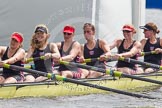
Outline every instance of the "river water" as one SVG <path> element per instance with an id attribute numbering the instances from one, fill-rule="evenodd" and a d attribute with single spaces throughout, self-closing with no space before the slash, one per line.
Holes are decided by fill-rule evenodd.
<path id="1" fill-rule="evenodd" d="M 8 99 L 1 99 L 0 102 L 0 108 L 162 108 L 162 99 L 156 99 L 150 100 L 152 99 L 146 99 L 140 98 L 140 99 L 128 96 L 113 93 L 111 94 L 96 94 L 81 96 L 64 97 L 42 98 L 26 98 Z M 147 9 L 146 12 L 146 22 L 150 22 L 151 21 L 157 24 L 160 30 L 162 30 L 162 22 L 161 24 L 162 18 L 162 10 Z M 162 89 L 158 89 L 153 91 L 145 93 L 144 94 L 156 97 L 158 97 L 162 98 Z M 162 36 L 160 32 L 160 35 L 158 36 Z"/>
<path id="2" fill-rule="evenodd" d="M 82 96 L 63 97 L 53 98 L 26 98 L 10 99 L 6 99 L 0 100 L 0 108 L 161 108 L 162 106 L 162 99 L 152 99 L 136 98 L 119 94 L 112 93 L 110 94 L 94 94 Z M 158 89 L 158 90 L 147 93 L 144 93 L 150 96 L 158 97 L 162 97 L 162 90 Z"/>

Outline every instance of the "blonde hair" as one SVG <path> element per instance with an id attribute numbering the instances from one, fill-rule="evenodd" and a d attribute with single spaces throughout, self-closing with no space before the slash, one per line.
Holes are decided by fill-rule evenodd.
<path id="1" fill-rule="evenodd" d="M 47 41 L 49 37 L 49 31 L 46 25 L 44 24 L 40 24 L 36 26 L 35 29 L 35 31 L 38 27 L 42 27 L 46 29 L 47 33 L 46 32 L 47 38 L 46 36 L 45 42 L 38 43 L 37 39 L 36 38 L 36 34 L 35 32 L 32 36 L 32 40 L 31 38 L 30 44 L 32 47 L 32 48 L 36 49 L 34 48 L 39 48 L 43 47 L 44 44 L 48 42 Z"/>
<path id="2" fill-rule="evenodd" d="M 159 31 L 157 25 L 152 22 L 147 23 L 146 25 L 151 27 L 156 34 L 159 34 L 160 33 L 160 29 Z"/>

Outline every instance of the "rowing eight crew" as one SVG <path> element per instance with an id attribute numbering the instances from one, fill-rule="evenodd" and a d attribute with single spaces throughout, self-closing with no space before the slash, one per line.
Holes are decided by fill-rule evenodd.
<path id="1" fill-rule="evenodd" d="M 75 32 L 75 28 L 70 25 L 66 25 L 63 30 L 64 40 L 58 43 L 49 43 L 48 40 L 50 36 L 48 29 L 44 24 L 37 25 L 33 34 L 29 48 L 27 54 L 25 54 L 25 50 L 21 48 L 23 40 L 23 34 L 19 33 L 20 32 L 15 32 L 11 35 L 11 39 L 9 47 L 3 46 L 0 47 L 0 53 L 2 61 L 0 62 L 0 66 L 3 67 L 3 63 L 11 64 L 15 65 L 20 66 L 22 62 L 27 63 L 26 60 L 31 57 L 35 58 L 36 57 L 44 56 L 46 58 L 43 60 L 34 61 L 35 69 L 44 72 L 51 72 L 55 74 L 60 74 L 65 77 L 72 78 L 94 78 L 99 77 L 104 75 L 104 74 L 94 71 L 71 66 L 60 65 L 58 71 L 52 68 L 54 63 L 58 65 L 60 60 L 74 62 L 80 62 L 80 63 L 84 62 L 86 58 L 95 58 L 99 57 L 100 59 L 99 61 L 95 61 L 90 63 L 86 63 L 87 65 L 100 67 L 101 68 L 107 68 L 105 65 L 105 59 L 112 57 L 111 51 L 110 50 L 116 47 L 118 49 L 118 53 L 113 56 L 115 59 L 119 59 L 121 57 L 137 59 L 137 54 L 142 51 L 147 52 L 154 50 L 158 55 L 150 55 L 144 56 L 144 61 L 147 62 L 156 64 L 160 65 L 161 56 L 162 50 L 161 48 L 162 44 L 162 40 L 155 35 L 160 32 L 157 27 L 154 23 L 148 23 L 144 26 L 139 27 L 144 30 L 145 39 L 142 39 L 141 42 L 134 40 L 133 38 L 136 31 L 133 25 L 127 24 L 123 26 L 122 30 L 124 38 L 122 39 L 116 39 L 115 41 L 108 45 L 106 41 L 102 39 L 96 39 L 95 36 L 96 31 L 94 26 L 90 23 L 85 23 L 83 27 L 84 35 L 86 42 L 84 45 L 80 45 L 77 41 L 74 40 Z M 3 68 L 2 76 L 1 74 L 0 79 L 0 83 L 9 83 L 26 82 L 30 82 L 47 80 L 47 78 L 39 75 L 40 74 L 22 74 L 25 73 L 16 70 L 12 70 Z M 152 68 L 145 68 L 143 69 L 134 64 L 127 63 L 123 61 L 118 61 L 114 69 L 124 72 L 128 74 L 137 74 L 145 72 L 152 72 L 156 70 Z"/>

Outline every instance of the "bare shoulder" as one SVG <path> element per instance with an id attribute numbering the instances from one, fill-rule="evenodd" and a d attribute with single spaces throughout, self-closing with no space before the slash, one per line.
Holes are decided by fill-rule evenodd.
<path id="1" fill-rule="evenodd" d="M 58 48 L 60 49 L 61 46 L 61 42 L 56 42 L 58 43 L 55 43 Z"/>
<path id="2" fill-rule="evenodd" d="M 145 44 L 147 40 L 146 38 L 143 39 L 139 42 L 143 45 L 145 45 Z"/>
<path id="3" fill-rule="evenodd" d="M 124 39 L 118 39 L 120 38 L 116 39 L 115 38 L 114 42 L 117 46 L 118 48 L 120 46 L 123 40 Z"/>
<path id="4" fill-rule="evenodd" d="M 160 38 L 160 45 L 162 48 L 162 38 Z"/>
<path id="5" fill-rule="evenodd" d="M 142 45 L 140 41 L 136 41 L 134 45 L 141 46 Z"/>
<path id="6" fill-rule="evenodd" d="M 54 48 L 55 47 L 57 46 L 56 43 L 52 42 L 50 43 L 50 47 Z"/>
<path id="7" fill-rule="evenodd" d="M 107 41 L 102 39 L 99 39 L 99 44 L 104 45 L 102 44 L 107 44 Z"/>
<path id="8" fill-rule="evenodd" d="M 162 42 L 162 38 L 160 38 L 160 42 Z"/>
<path id="9" fill-rule="evenodd" d="M 0 46 L 0 53 L 2 56 L 5 52 L 7 48 L 6 46 Z"/>
<path id="10" fill-rule="evenodd" d="M 81 44 L 77 41 L 75 41 L 73 45 L 76 46 L 81 46 Z"/>
<path id="11" fill-rule="evenodd" d="M 140 41 L 142 44 L 142 42 L 146 42 L 148 40 L 145 38 Z"/>
<path id="12" fill-rule="evenodd" d="M 118 43 L 120 43 L 124 40 L 122 39 L 118 39 L 120 38 L 113 40 L 117 42 Z"/>
<path id="13" fill-rule="evenodd" d="M 3 51 L 4 51 L 8 48 L 5 46 L 0 46 L 0 50 Z"/>
<path id="14" fill-rule="evenodd" d="M 85 44 L 80 44 L 82 48 L 83 47 L 84 47 Z"/>
<path id="15" fill-rule="evenodd" d="M 23 53 L 25 53 L 25 50 L 23 48 L 19 48 L 19 51 Z"/>

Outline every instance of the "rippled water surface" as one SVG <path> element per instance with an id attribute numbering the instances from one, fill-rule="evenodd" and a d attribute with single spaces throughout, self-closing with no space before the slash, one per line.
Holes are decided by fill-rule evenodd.
<path id="1" fill-rule="evenodd" d="M 161 108 L 162 106 L 162 99 L 153 99 L 136 98 L 128 96 L 117 94 L 111 93 L 113 94 L 102 94 L 79 96 L 66 97 L 50 98 L 24 98 L 10 99 L 6 99 L 0 100 L 0 108 L 66 108 L 64 107 L 69 108 L 103 108 L 107 107 L 108 108 Z M 147 95 L 156 97 L 160 97 L 162 98 L 162 90 L 160 89 L 157 90 L 152 92 L 147 93 Z"/>

